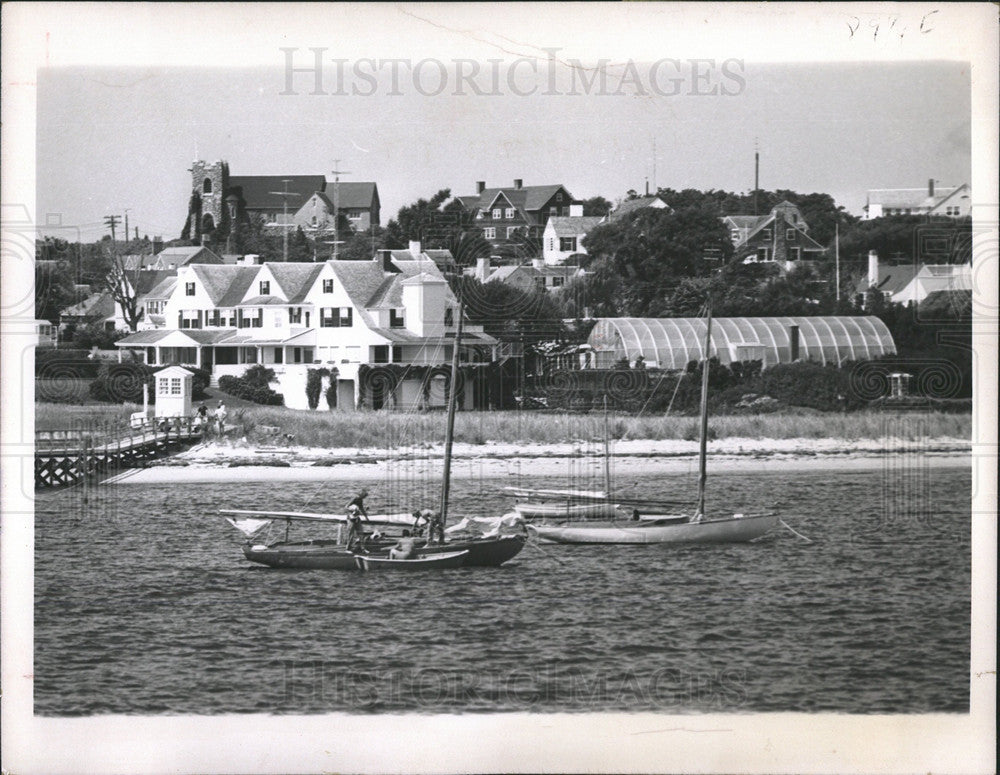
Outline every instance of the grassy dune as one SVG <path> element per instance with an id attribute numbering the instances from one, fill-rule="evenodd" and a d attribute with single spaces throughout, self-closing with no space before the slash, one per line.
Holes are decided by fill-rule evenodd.
<path id="1" fill-rule="evenodd" d="M 367 411 L 349 412 L 307 412 L 275 407 L 230 408 L 228 421 L 252 441 L 335 448 L 392 447 L 442 443 L 446 418 L 443 412 L 412 414 Z M 710 437 L 720 439 L 737 437 L 754 439 L 831 438 L 850 440 L 877 439 L 887 436 L 903 439 L 938 438 L 971 438 L 971 414 L 861 412 L 849 414 L 789 413 L 719 416 L 710 418 Z M 476 444 L 488 442 L 549 444 L 580 441 L 592 442 L 604 439 L 604 418 L 600 415 L 545 414 L 534 412 L 503 411 L 499 412 L 461 412 L 456 416 L 455 441 Z M 697 419 L 689 416 L 643 416 L 639 417 L 613 417 L 608 421 L 611 438 L 621 440 L 697 439 Z M 36 405 L 36 429 L 77 428 L 90 423 L 127 422 L 128 415 L 139 408 L 134 406 L 74 406 L 41 403 Z"/>

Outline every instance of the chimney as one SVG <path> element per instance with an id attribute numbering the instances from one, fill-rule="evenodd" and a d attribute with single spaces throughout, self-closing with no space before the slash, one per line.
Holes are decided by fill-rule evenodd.
<path id="1" fill-rule="evenodd" d="M 799 326 L 793 324 L 790 328 L 790 343 L 791 361 L 794 362 L 799 359 Z"/>
<path id="2" fill-rule="evenodd" d="M 649 187 L 649 181 L 647 177 L 645 180 L 645 196 L 649 196 L 650 192 Z"/>
<path id="3" fill-rule="evenodd" d="M 160 253 L 163 249 L 163 240 L 162 236 L 154 236 L 152 240 L 152 246 L 153 254 L 156 255 Z"/>
<path id="4" fill-rule="evenodd" d="M 476 259 L 475 278 L 481 282 L 485 283 L 490 273 L 490 259 L 487 257 L 480 257 Z"/>
<path id="5" fill-rule="evenodd" d="M 376 253 L 374 260 L 381 265 L 382 270 L 385 272 L 392 272 L 396 270 L 392 265 L 392 251 L 389 249 L 379 249 Z"/>
<path id="6" fill-rule="evenodd" d="M 259 263 L 260 256 L 257 254 L 246 254 L 243 258 L 243 263 L 246 265 L 255 265 Z"/>
<path id="7" fill-rule="evenodd" d="M 545 263 L 543 258 L 532 258 L 532 264 L 533 268 L 540 271 L 545 268 Z"/>
<path id="8" fill-rule="evenodd" d="M 476 181 L 476 194 L 482 194 L 485 189 L 486 184 L 485 181 Z"/>
<path id="9" fill-rule="evenodd" d="M 514 179 L 514 188 L 517 189 L 521 189 L 523 186 L 523 179 Z"/>
<path id="10" fill-rule="evenodd" d="M 868 257 L 868 283 L 869 287 L 878 285 L 879 280 L 879 264 L 878 255 L 875 250 L 870 250 Z"/>
<path id="11" fill-rule="evenodd" d="M 934 196 L 934 179 L 928 179 L 928 196 L 933 199 Z"/>
<path id="12" fill-rule="evenodd" d="M 583 204 L 571 204 L 569 208 L 569 213 L 570 217 L 582 217 L 584 213 L 583 212 Z"/>
<path id="13" fill-rule="evenodd" d="M 409 243 L 409 252 L 415 257 L 419 257 L 422 252 L 422 246 L 420 241 L 414 241 L 410 240 Z"/>

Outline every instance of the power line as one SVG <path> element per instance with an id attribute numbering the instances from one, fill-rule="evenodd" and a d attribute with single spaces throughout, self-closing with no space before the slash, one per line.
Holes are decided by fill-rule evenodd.
<path id="1" fill-rule="evenodd" d="M 116 242 L 116 238 L 115 233 L 116 227 L 120 221 L 120 217 L 115 215 L 106 215 L 104 218 L 104 225 L 109 227 L 111 232 L 112 242 L 114 245 Z"/>

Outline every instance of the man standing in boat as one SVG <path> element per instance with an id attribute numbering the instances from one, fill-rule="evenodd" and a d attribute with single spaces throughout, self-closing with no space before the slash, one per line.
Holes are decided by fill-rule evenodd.
<path id="1" fill-rule="evenodd" d="M 369 493 L 364 487 L 347 505 L 346 509 L 349 525 L 349 529 L 347 539 L 347 546 L 349 550 L 356 541 L 359 545 L 359 549 L 363 541 L 363 531 L 361 522 L 362 516 L 365 521 L 370 521 L 364 502 Z"/>

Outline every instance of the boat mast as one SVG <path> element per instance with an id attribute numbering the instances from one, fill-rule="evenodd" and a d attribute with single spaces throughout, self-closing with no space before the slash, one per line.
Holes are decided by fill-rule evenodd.
<path id="1" fill-rule="evenodd" d="M 446 525 L 450 484 L 450 470 L 452 453 L 457 390 L 459 367 L 459 352 L 462 333 L 464 310 L 464 301 L 459 297 L 458 318 L 451 369 L 447 415 L 440 516 L 442 528 Z"/>
<path id="2" fill-rule="evenodd" d="M 607 402 L 607 396 L 605 393 L 604 400 L 604 490 L 606 498 L 610 499 L 611 495 L 610 464 L 609 445 L 608 415 Z"/>
<path id="3" fill-rule="evenodd" d="M 698 503 L 694 521 L 700 521 L 704 515 L 705 486 L 707 477 L 706 468 L 707 437 L 708 429 L 708 413 L 707 409 L 708 399 L 709 365 L 712 320 L 711 301 L 710 297 L 706 304 L 707 310 L 707 318 L 706 335 L 702 365 L 701 403 L 700 409 L 701 415 L 699 461 L 699 478 Z"/>

